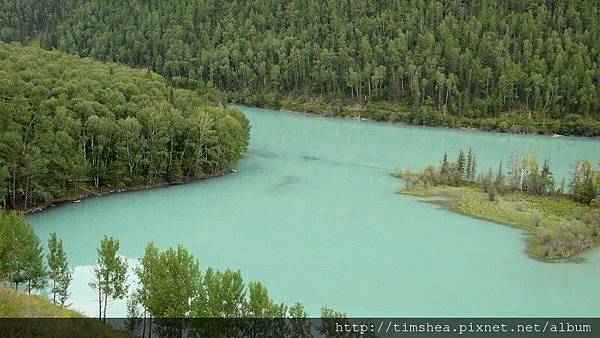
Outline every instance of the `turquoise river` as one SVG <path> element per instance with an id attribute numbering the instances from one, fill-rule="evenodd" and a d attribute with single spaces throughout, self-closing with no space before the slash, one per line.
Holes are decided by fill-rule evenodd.
<path id="1" fill-rule="evenodd" d="M 600 140 L 577 138 L 511 135 L 497 133 L 417 127 L 372 122 L 327 118 L 241 107 L 252 123 L 252 137 L 247 155 L 237 166 L 238 173 L 179 186 L 111 195 L 54 208 L 27 216 L 44 243 L 53 230 L 63 239 L 70 262 L 75 268 L 71 302 L 73 308 L 95 316 L 97 307 L 94 294 L 88 287 L 99 241 L 106 233 L 121 240 L 120 253 L 130 259 L 131 265 L 141 256 L 147 242 L 153 241 L 162 248 L 182 244 L 199 258 L 202 269 L 208 267 L 240 269 L 246 281 L 261 280 L 269 289 L 275 301 L 289 303 L 301 300 L 310 314 L 316 316 L 323 305 L 356 316 L 600 316 L 600 249 L 586 251 L 584 263 L 541 263 L 525 255 L 524 235 L 519 230 L 458 215 L 411 197 L 395 194 L 404 184 L 388 175 L 396 168 L 420 169 L 429 164 L 437 164 L 445 149 L 454 158 L 459 149 L 471 146 L 479 156 L 480 168 L 497 167 L 499 160 L 507 161 L 512 152 L 529 151 L 541 158 L 550 157 L 556 175 L 563 176 L 577 159 L 588 159 L 600 163 Z M 125 302 L 115 302 L 109 307 L 108 316 L 125 316 Z"/>

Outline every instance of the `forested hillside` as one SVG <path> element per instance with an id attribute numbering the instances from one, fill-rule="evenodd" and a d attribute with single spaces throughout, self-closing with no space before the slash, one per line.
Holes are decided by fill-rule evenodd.
<path id="1" fill-rule="evenodd" d="M 139 66 L 146 66 L 181 85 L 193 88 L 200 82 L 210 82 L 224 90 L 236 93 L 234 100 L 260 103 L 266 97 L 306 94 L 311 97 L 358 102 L 383 101 L 398 102 L 412 112 L 429 111 L 469 118 L 495 118 L 514 111 L 582 124 L 581 116 L 600 119 L 600 3 L 595 0 L 563 1 L 546 0 L 422 1 L 337 1 L 297 0 L 284 2 L 267 0 L 239 1 L 146 0 L 100 1 L 44 0 L 3 1 L 1 38 L 22 40 L 41 36 L 43 47 Z M 551 129 L 576 134 L 596 133 L 571 127 Z"/>
<path id="2" fill-rule="evenodd" d="M 127 187 L 138 184 L 151 184 L 165 182 L 179 182 L 216 173 L 235 163 L 245 151 L 249 135 L 249 123 L 240 111 L 230 109 L 206 106 L 200 93 L 168 86 L 163 78 L 147 70 L 129 68 L 112 63 L 103 63 L 58 52 L 48 52 L 37 48 L 0 44 L 0 202 L 4 207 L 28 209 L 34 206 L 43 206 L 71 192 L 104 187 Z"/>

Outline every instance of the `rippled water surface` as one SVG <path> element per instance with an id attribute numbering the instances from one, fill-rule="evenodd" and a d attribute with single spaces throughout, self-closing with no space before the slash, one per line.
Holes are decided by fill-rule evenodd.
<path id="1" fill-rule="evenodd" d="M 203 269 L 207 267 L 240 269 L 247 280 L 263 280 L 276 301 L 291 303 L 300 299 L 311 315 L 318 315 L 319 308 L 326 305 L 356 316 L 600 316 L 600 250 L 587 251 L 584 263 L 547 264 L 530 259 L 524 252 L 524 237 L 519 230 L 458 215 L 410 197 L 394 194 L 403 184 L 388 174 L 396 168 L 419 169 L 428 164 L 437 164 L 445 149 L 454 158 L 459 147 L 472 147 L 479 156 L 480 167 L 497 167 L 499 160 L 507 160 L 512 152 L 526 150 L 542 158 L 549 155 L 556 175 L 566 175 L 570 164 L 581 158 L 600 162 L 600 140 L 514 135 L 416 127 L 315 117 L 260 109 L 242 108 L 252 122 L 252 138 L 247 156 L 238 164 L 239 173 L 180 186 L 95 198 L 28 216 L 43 242 L 53 230 L 63 239 L 71 264 L 76 266 L 72 292 L 73 307 L 94 315 L 96 310 L 95 297 L 87 285 L 91 278 L 89 265 L 95 263 L 97 245 L 105 233 L 121 240 L 121 253 L 133 262 L 143 254 L 145 243 L 152 240 L 162 248 L 181 243 L 198 256 Z M 116 302 L 109 310 L 109 316 L 125 316 L 124 303 Z"/>

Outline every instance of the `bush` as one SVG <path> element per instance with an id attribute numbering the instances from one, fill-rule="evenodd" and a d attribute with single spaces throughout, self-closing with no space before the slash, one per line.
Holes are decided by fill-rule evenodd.
<path id="1" fill-rule="evenodd" d="M 592 234 L 588 232 L 575 227 L 565 227 L 554 233 L 544 232 L 538 236 L 538 240 L 543 244 L 545 256 L 551 258 L 563 258 L 571 256 L 573 253 L 581 251 L 594 245 L 594 242 L 592 238 Z"/>
<path id="2" fill-rule="evenodd" d="M 489 202 L 490 201 L 494 201 L 495 199 L 497 190 L 495 185 L 491 185 L 487 190 L 487 194 Z"/>
<path id="3" fill-rule="evenodd" d="M 538 227 L 542 224 L 542 215 L 538 214 L 534 214 L 532 222 L 533 226 Z"/>
<path id="4" fill-rule="evenodd" d="M 591 232 L 592 236 L 597 237 L 600 235 L 600 210 L 595 210 L 590 213 L 591 214 L 586 215 L 584 221 L 588 228 Z"/>

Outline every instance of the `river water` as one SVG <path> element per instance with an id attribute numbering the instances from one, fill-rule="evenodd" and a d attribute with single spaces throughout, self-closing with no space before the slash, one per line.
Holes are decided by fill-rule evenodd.
<path id="1" fill-rule="evenodd" d="M 87 285 L 91 280 L 90 266 L 96 260 L 96 250 L 103 235 L 112 235 L 121 241 L 121 254 L 129 258 L 132 266 L 142 254 L 147 241 L 153 241 L 161 248 L 182 244 L 199 258 L 202 269 L 208 267 L 240 269 L 246 280 L 262 280 L 276 301 L 291 304 L 299 299 L 311 315 L 317 316 L 322 305 L 357 316 L 600 316 L 600 250 L 586 251 L 584 263 L 541 263 L 525 255 L 524 235 L 519 230 L 458 215 L 411 197 L 394 194 L 404 184 L 388 174 L 396 168 L 419 169 L 429 164 L 437 164 L 445 149 L 453 159 L 460 148 L 472 147 L 477 154 L 480 168 L 497 167 L 500 160 L 507 161 L 512 152 L 530 151 L 540 158 L 550 156 L 556 176 L 567 175 L 571 164 L 579 159 L 600 160 L 600 141 L 581 138 L 557 138 L 406 126 L 382 123 L 325 118 L 242 107 L 253 125 L 248 155 L 237 166 L 239 173 L 180 186 L 106 196 L 47 210 L 27 217 L 44 243 L 53 230 L 64 240 L 66 253 L 75 269 L 71 301 L 74 308 L 94 316 L 97 308 L 94 295 Z M 124 302 L 115 302 L 109 309 L 108 316 L 125 316 Z"/>

